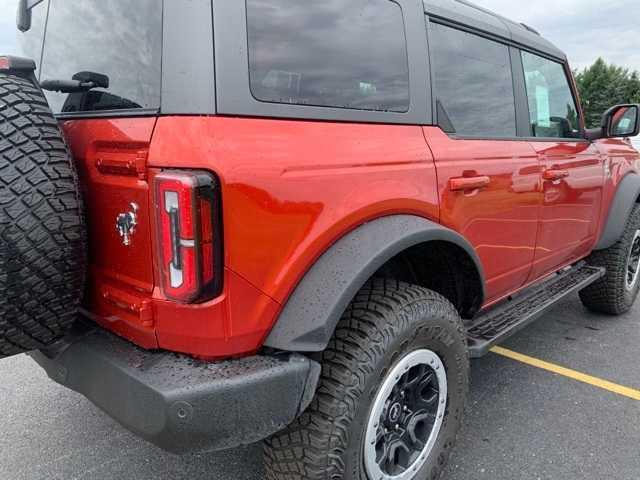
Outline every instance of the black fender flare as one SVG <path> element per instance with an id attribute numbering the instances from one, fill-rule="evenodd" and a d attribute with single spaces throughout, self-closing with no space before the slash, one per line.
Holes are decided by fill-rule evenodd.
<path id="1" fill-rule="evenodd" d="M 625 227 L 635 205 L 638 201 L 640 197 L 640 175 L 634 173 L 630 173 L 623 178 L 618 187 L 606 220 L 606 225 L 594 250 L 604 250 L 611 247 L 619 241 L 623 234 Z"/>
<path id="2" fill-rule="evenodd" d="M 483 269 L 475 250 L 461 235 L 443 226 L 420 217 L 408 215 L 395 215 L 380 218 L 364 224 L 347 234 L 330 247 L 306 273 L 289 298 L 266 341 L 265 346 L 281 350 L 303 352 L 319 352 L 326 348 L 341 317 L 350 302 L 369 279 L 389 260 L 410 247 L 430 241 L 442 241 L 454 244 L 466 251 L 475 264 L 482 286 L 482 299 L 485 295 L 484 288 L 485 282 Z"/>

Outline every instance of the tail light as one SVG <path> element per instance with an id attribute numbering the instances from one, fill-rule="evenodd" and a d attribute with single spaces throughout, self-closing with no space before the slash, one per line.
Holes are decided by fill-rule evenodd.
<path id="1" fill-rule="evenodd" d="M 158 269 L 161 277 L 161 286 L 164 294 L 167 298 L 184 303 L 202 302 L 212 298 L 219 294 L 222 284 L 222 259 L 219 194 L 216 180 L 211 174 L 199 171 L 166 171 L 155 176 L 154 185 L 157 220 Z"/>

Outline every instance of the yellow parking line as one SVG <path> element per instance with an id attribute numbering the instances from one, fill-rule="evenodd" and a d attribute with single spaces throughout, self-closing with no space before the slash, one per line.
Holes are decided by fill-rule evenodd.
<path id="1" fill-rule="evenodd" d="M 525 355 L 500 347 L 493 347 L 490 351 L 496 354 L 525 364 L 567 377 L 574 380 L 636 400 L 640 400 L 640 391 L 614 383 L 595 377 L 573 370 Z"/>

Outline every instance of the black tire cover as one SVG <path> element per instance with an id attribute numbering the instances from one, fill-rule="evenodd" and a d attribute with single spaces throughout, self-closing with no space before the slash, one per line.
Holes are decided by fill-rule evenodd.
<path id="1" fill-rule="evenodd" d="M 74 164 L 59 127 L 41 90 L 29 80 L 18 76 L 0 74 L 0 358 L 52 345 L 64 335 L 75 320 L 84 289 L 86 258 L 86 237 L 78 179 Z"/>

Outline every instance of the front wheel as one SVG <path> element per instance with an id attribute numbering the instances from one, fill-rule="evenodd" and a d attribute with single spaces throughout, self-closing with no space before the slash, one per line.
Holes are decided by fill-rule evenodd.
<path id="1" fill-rule="evenodd" d="M 620 315 L 628 312 L 632 307 L 640 292 L 640 203 L 633 208 L 622 237 L 617 243 L 608 249 L 594 252 L 588 260 L 592 265 L 606 267 L 606 275 L 601 279 L 580 292 L 580 297 L 584 305 L 592 311 L 611 315 Z"/>
<path id="2" fill-rule="evenodd" d="M 459 315 L 447 300 L 434 292 L 419 287 L 388 280 L 375 280 L 362 289 L 344 314 L 328 347 L 322 355 L 322 376 L 316 395 L 310 407 L 294 424 L 265 443 L 267 478 L 271 480 L 326 480 L 340 478 L 346 480 L 403 480 L 439 478 L 451 452 L 461 423 L 468 389 L 469 364 L 466 338 Z"/>

